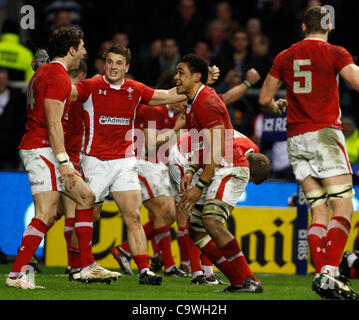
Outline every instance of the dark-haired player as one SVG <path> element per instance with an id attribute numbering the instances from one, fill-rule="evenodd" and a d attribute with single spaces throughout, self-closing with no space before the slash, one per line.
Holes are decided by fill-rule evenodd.
<path id="1" fill-rule="evenodd" d="M 73 88 L 71 95 L 72 101 L 78 100 L 82 102 L 85 113 L 85 127 L 86 133 L 84 154 L 81 160 L 81 164 L 85 178 L 96 197 L 95 202 L 100 204 L 110 192 L 120 210 L 127 227 L 129 248 L 140 272 L 140 284 L 160 285 L 163 279 L 149 270 L 149 257 L 147 249 L 147 242 L 143 228 L 141 224 L 139 210 L 141 203 L 141 190 L 138 177 L 137 163 L 133 148 L 133 138 L 134 118 L 140 104 L 155 105 L 163 105 L 169 103 L 174 103 L 184 100 L 186 96 L 178 95 L 175 88 L 167 90 L 155 90 L 139 82 L 125 78 L 130 65 L 130 50 L 118 45 L 110 48 L 104 53 L 105 67 L 105 76 L 99 76 L 79 82 Z"/>
<path id="2" fill-rule="evenodd" d="M 57 205 L 61 192 L 67 194 L 76 201 L 75 224 L 79 225 L 76 231 L 79 241 L 83 272 L 82 278 L 84 281 L 94 279 L 92 271 L 96 269 L 97 279 L 111 279 L 116 276 L 101 267 L 97 266 L 93 258 L 91 245 L 92 231 L 83 230 L 83 217 L 88 215 L 92 217 L 94 202 L 94 195 L 73 167 L 66 152 L 64 142 L 64 133 L 70 101 L 71 83 L 67 70 L 77 68 L 86 51 L 84 45 L 82 31 L 71 28 L 62 28 L 54 31 L 50 37 L 49 50 L 53 61 L 38 68 L 30 82 L 27 91 L 27 101 L 28 113 L 25 134 L 19 146 L 21 159 L 28 174 L 35 208 L 35 216 L 24 232 L 19 252 L 6 282 L 7 287 L 27 289 L 34 289 L 39 288 L 31 277 L 27 277 L 26 272 L 28 263 L 38 247 L 52 222 L 56 217 Z"/>
<path id="3" fill-rule="evenodd" d="M 225 105 L 212 88 L 205 86 L 208 66 L 206 61 L 198 55 L 188 54 L 181 59 L 177 65 L 175 77 L 177 92 L 186 95 L 188 99 L 188 104 L 186 108 L 186 127 L 190 132 L 192 143 L 196 138 L 199 143 L 203 143 L 203 170 L 195 186 L 191 186 L 192 177 L 199 167 L 199 161 L 196 165 L 192 160 L 191 170 L 187 171 L 181 181 L 182 201 L 185 210 L 190 213 L 202 195 L 203 190 L 207 187 L 205 203 L 201 212 L 192 212 L 190 216 L 189 234 L 196 245 L 227 277 L 232 284 L 224 291 L 231 292 L 262 292 L 263 288 L 260 283 L 249 270 L 244 270 L 249 267 L 241 258 L 243 254 L 235 237 L 225 228 L 224 224 L 246 187 L 249 180 L 249 164 L 239 145 L 234 143 L 234 131 Z M 263 180 L 267 177 L 266 170 L 263 170 Z M 243 274 L 249 275 L 246 279 L 241 276 Z"/>
<path id="4" fill-rule="evenodd" d="M 289 158 L 297 180 L 301 183 L 311 210 L 312 220 L 308 232 L 308 240 L 311 254 L 316 270 L 316 275 L 313 282 L 313 290 L 322 297 L 338 299 L 358 299 L 359 295 L 338 278 L 340 260 L 349 234 L 353 210 L 352 199 L 354 192 L 352 186 L 352 171 L 349 163 L 344 136 L 342 132 L 341 115 L 337 80 L 338 72 L 355 89 L 359 92 L 359 69 L 346 49 L 328 43 L 328 33 L 332 28 L 329 22 L 329 12 L 323 7 L 315 6 L 308 9 L 305 14 L 302 29 L 306 36 L 304 40 L 300 41 L 278 54 L 260 92 L 259 102 L 265 111 L 281 115 L 288 104 L 287 119 L 288 148 Z M 283 83 L 286 87 L 288 102 L 282 99 L 274 101 L 274 96 Z M 334 213 L 329 221 L 330 208 Z"/>

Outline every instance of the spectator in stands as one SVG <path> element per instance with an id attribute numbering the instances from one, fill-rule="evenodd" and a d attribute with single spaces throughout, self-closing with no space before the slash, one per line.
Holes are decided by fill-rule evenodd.
<path id="1" fill-rule="evenodd" d="M 261 22 L 258 18 L 251 18 L 247 21 L 245 30 L 248 36 L 248 39 L 251 43 L 254 38 L 262 33 L 262 29 Z"/>
<path id="2" fill-rule="evenodd" d="M 20 43 L 19 28 L 18 24 L 14 21 L 6 20 L 3 25 L 2 30 L 3 32 L 1 36 L 0 45 L 0 67 L 6 68 L 8 72 L 8 77 L 10 82 L 19 81 L 29 81 L 34 72 L 33 71 L 31 66 L 31 62 L 33 58 L 33 55 L 31 51 Z"/>
<path id="3" fill-rule="evenodd" d="M 352 116 L 348 115 L 343 115 L 342 119 L 343 133 L 345 137 L 346 144 L 349 160 L 353 170 L 353 180 L 357 185 L 359 181 L 359 130 L 356 125 L 355 121 Z"/>
<path id="4" fill-rule="evenodd" d="M 212 53 L 210 49 L 209 45 L 206 41 L 200 40 L 196 43 L 196 44 L 193 50 L 194 53 L 197 54 L 202 57 L 208 61 L 210 60 Z"/>
<path id="5" fill-rule="evenodd" d="M 55 13 L 53 24 L 51 29 L 53 30 L 64 27 L 71 27 L 72 25 L 70 14 L 70 12 L 66 10 L 60 10 Z"/>
<path id="6" fill-rule="evenodd" d="M 26 118 L 26 99 L 24 94 L 18 89 L 10 89 L 8 86 L 8 71 L 4 68 L 0 68 L 0 142 L 3 151 L 0 154 L 0 170 L 14 170 L 19 169 L 20 160 L 17 147 L 24 133 Z"/>
<path id="7" fill-rule="evenodd" d="M 163 72 L 168 71 L 175 71 L 178 62 L 180 58 L 179 48 L 175 39 L 171 38 L 163 39 L 163 44 L 161 53 L 157 56 L 156 56 L 149 62 L 147 71 L 146 72 L 146 84 L 153 86 L 155 85 L 158 79 Z"/>
<path id="8" fill-rule="evenodd" d="M 46 16 L 47 23 L 51 26 L 52 24 L 52 29 L 56 29 L 56 25 L 59 26 L 69 26 L 81 29 L 82 8 L 78 1 L 74 0 L 54 0 L 49 5 L 45 7 L 44 12 Z"/>
<path id="9" fill-rule="evenodd" d="M 232 9 L 230 3 L 226 1 L 220 1 L 216 6 L 216 15 L 217 19 L 221 21 L 225 26 L 225 36 L 228 41 L 230 40 L 231 36 L 235 30 L 237 30 L 241 29 L 241 27 L 239 21 L 235 20 L 232 15 L 233 10 Z"/>
<path id="10" fill-rule="evenodd" d="M 261 87 L 266 76 L 270 70 L 273 62 L 273 58 L 270 52 L 270 39 L 266 35 L 260 34 L 255 36 L 252 40 L 251 46 L 252 52 L 252 64 L 254 68 L 258 71 L 261 77 L 261 81 L 256 84 L 257 87 Z"/>
<path id="11" fill-rule="evenodd" d="M 93 74 L 95 75 L 98 74 L 104 74 L 104 64 L 103 55 L 106 51 L 108 49 L 111 47 L 112 47 L 113 43 L 111 40 L 105 40 L 101 42 L 98 54 L 94 60 L 93 68 L 94 70 Z"/>
<path id="12" fill-rule="evenodd" d="M 113 35 L 112 40 L 113 45 L 117 45 L 117 44 L 127 48 L 129 48 L 130 41 L 129 36 L 127 33 L 123 32 L 118 32 Z"/>
<path id="13" fill-rule="evenodd" d="M 214 20 L 208 25 L 206 35 L 208 43 L 209 43 L 212 54 L 210 58 L 209 63 L 211 65 L 216 64 L 221 70 L 221 65 L 222 61 L 226 58 L 229 52 L 230 48 L 229 44 L 226 40 L 225 32 L 226 28 L 225 24 L 219 20 Z M 221 72 L 222 74 L 222 69 Z"/>
<path id="14" fill-rule="evenodd" d="M 196 4 L 194 0 L 180 0 L 177 9 L 175 16 L 170 17 L 166 25 L 166 29 L 164 33 L 169 37 L 172 37 L 177 40 L 180 50 L 181 55 L 185 54 L 190 52 L 198 40 L 203 38 L 203 35 L 205 31 L 205 22 L 197 10 Z"/>

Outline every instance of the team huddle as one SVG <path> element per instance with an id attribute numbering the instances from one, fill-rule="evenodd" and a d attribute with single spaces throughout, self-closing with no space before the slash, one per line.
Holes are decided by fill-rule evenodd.
<path id="1" fill-rule="evenodd" d="M 104 74 L 85 80 L 86 69 L 82 60 L 86 53 L 82 31 L 69 28 L 61 28 L 52 33 L 49 43 L 50 62 L 38 67 L 28 86 L 28 114 L 25 134 L 19 146 L 21 158 L 28 174 L 35 207 L 35 216 L 25 231 L 17 258 L 6 282 L 7 287 L 30 289 L 43 288 L 26 274 L 28 264 L 47 231 L 61 215 L 65 215 L 65 235 L 68 251 L 69 279 L 87 283 L 98 281 L 108 283 L 119 278 L 121 273 L 108 270 L 96 264 L 92 251 L 93 221 L 99 219 L 103 201 L 110 196 L 118 206 L 127 229 L 127 241 L 113 248 L 112 253 L 126 275 L 133 275 L 128 260 L 133 259 L 139 271 L 139 283 L 145 285 L 161 285 L 162 278 L 151 265 L 146 241 L 151 240 L 157 258 L 164 264 L 164 276 L 183 277 L 191 272 L 191 283 L 202 285 L 227 285 L 223 292 L 262 293 L 264 288 L 251 270 L 235 236 L 224 225 L 249 182 L 259 184 L 268 178 L 271 170 L 270 161 L 249 138 L 233 129 L 226 106 L 228 95 L 219 95 L 210 86 L 218 79 L 219 70 L 197 55 L 188 54 L 181 58 L 174 73 L 160 89 L 153 89 L 139 82 L 126 78 L 130 63 L 130 50 L 117 44 L 104 53 Z M 322 297 L 332 299 L 358 299 L 359 295 L 345 282 L 339 272 L 339 264 L 350 229 L 353 193 L 350 167 L 342 132 L 338 89 L 336 78 L 337 72 L 355 88 L 359 90 L 359 72 L 350 55 L 344 48 L 327 44 L 329 28 L 323 31 L 319 21 L 327 14 L 320 6 L 307 10 L 303 25 L 306 38 L 277 56 L 260 92 L 259 102 L 264 110 L 280 116 L 287 108 L 289 157 L 297 179 L 301 183 L 312 212 L 312 222 L 309 228 L 308 242 L 316 270 L 312 290 Z M 181 265 L 177 267 L 172 256 L 170 227 L 177 220 Z M 258 80 L 252 71 L 247 72 L 247 78 L 241 86 L 242 94 Z M 141 224 L 139 210 L 142 204 L 149 210 L 149 223 Z M 284 84 L 287 90 L 287 100 L 274 100 L 276 92 Z M 212 272 L 215 265 L 228 279 L 228 285 Z M 334 213 L 329 220 L 330 209 Z"/>

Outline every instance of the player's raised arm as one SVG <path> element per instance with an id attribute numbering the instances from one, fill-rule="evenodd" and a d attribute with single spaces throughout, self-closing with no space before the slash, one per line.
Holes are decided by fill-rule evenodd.
<path id="1" fill-rule="evenodd" d="M 276 115 L 281 115 L 285 112 L 287 105 L 287 101 L 283 99 L 278 99 L 276 102 L 274 99 L 276 93 L 282 85 L 282 81 L 274 77 L 269 73 L 266 78 L 260 91 L 259 99 L 259 103 L 263 110 Z"/>
<path id="2" fill-rule="evenodd" d="M 246 93 L 251 86 L 257 83 L 260 79 L 261 78 L 256 69 L 252 68 L 246 72 L 246 79 L 240 84 L 235 86 L 224 93 L 222 94 L 223 102 L 227 105 L 229 105 L 242 98 Z"/>
<path id="3" fill-rule="evenodd" d="M 342 69 L 339 73 L 355 90 L 359 92 L 359 68 L 357 65 L 353 64 L 349 64 L 342 68 Z"/>

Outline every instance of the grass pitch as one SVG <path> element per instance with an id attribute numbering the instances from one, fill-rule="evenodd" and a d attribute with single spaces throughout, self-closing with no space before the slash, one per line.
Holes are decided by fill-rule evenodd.
<path id="1" fill-rule="evenodd" d="M 244 293 L 220 293 L 215 291 L 226 287 L 224 286 L 199 286 L 190 284 L 190 278 L 184 278 L 164 277 L 161 286 L 154 286 L 140 285 L 138 275 L 132 276 L 123 275 L 118 281 L 113 282 L 109 285 L 102 283 L 97 283 L 87 284 L 76 282 L 69 282 L 67 276 L 64 272 L 64 268 L 46 267 L 41 267 L 42 273 L 37 273 L 35 277 L 37 284 L 45 287 L 45 289 L 31 290 L 10 289 L 5 287 L 5 283 L 6 277 L 11 269 L 11 265 L 0 265 L 0 296 L 0 300 L 202 300 L 314 300 L 320 300 L 322 299 L 311 290 L 313 275 L 304 276 L 269 274 L 256 274 L 257 278 L 262 282 L 264 292 L 260 294 Z M 359 292 L 359 280 L 352 280 L 352 287 Z M 223 280 L 226 278 L 221 276 Z"/>

